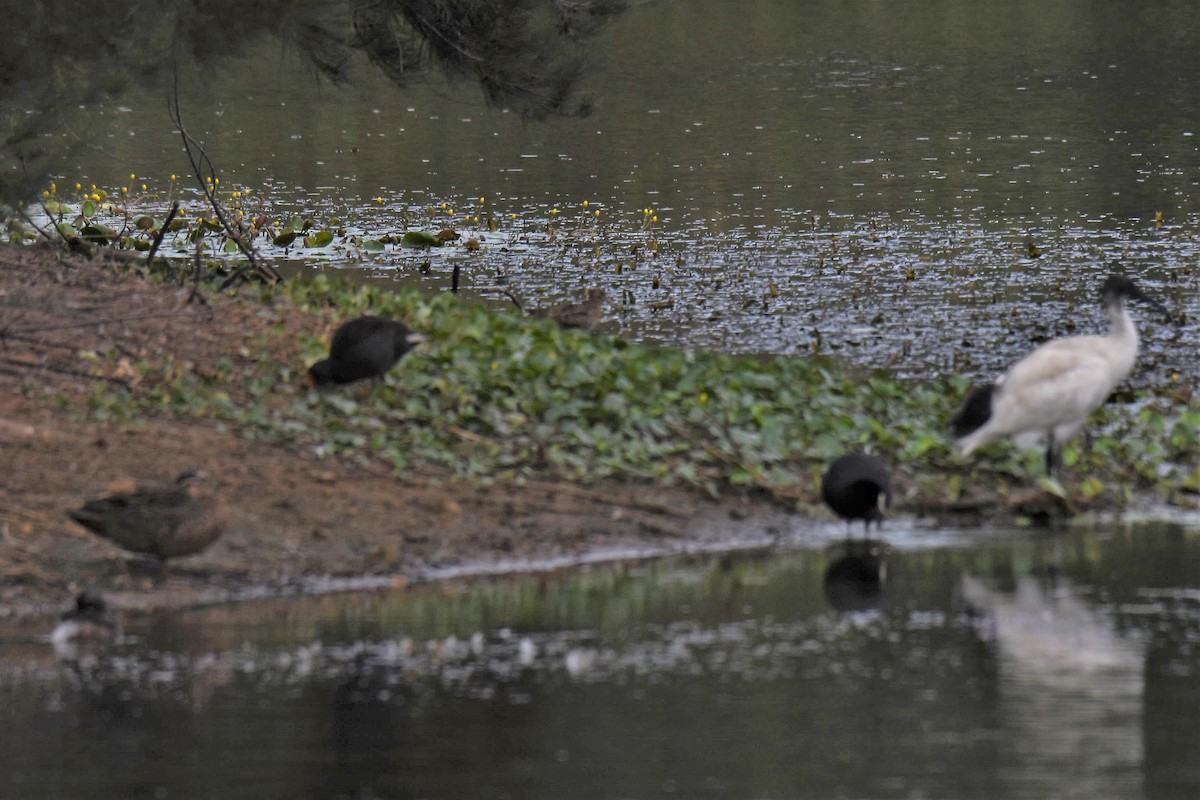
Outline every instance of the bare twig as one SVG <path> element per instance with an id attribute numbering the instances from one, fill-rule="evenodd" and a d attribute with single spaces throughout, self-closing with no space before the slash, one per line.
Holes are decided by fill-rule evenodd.
<path id="1" fill-rule="evenodd" d="M 183 123 L 179 99 L 178 73 L 175 69 L 173 93 L 168 100 L 168 109 L 173 122 L 177 127 L 194 174 L 216 218 L 227 235 L 247 259 L 251 270 L 265 279 L 276 283 L 284 280 L 276 269 L 259 258 L 251 243 L 229 219 L 224 208 L 216 196 L 216 171 L 202 144 L 189 133 Z M 221 285 L 222 291 L 244 275 L 246 269 L 239 269 Z"/>
<path id="2" fill-rule="evenodd" d="M 489 292 L 493 292 L 504 295 L 506 297 L 510 300 L 521 314 L 525 314 L 526 312 L 523 305 L 515 295 L 509 289 L 495 288 L 487 288 L 482 291 Z"/>
<path id="3" fill-rule="evenodd" d="M 206 303 L 200 292 L 200 284 L 202 271 L 201 260 L 202 243 L 198 240 L 196 243 L 194 255 L 193 284 L 187 302 L 189 304 L 194 301 L 204 304 Z"/>
<path id="4" fill-rule="evenodd" d="M 173 202 L 164 222 L 157 233 L 149 250 L 146 261 L 147 268 L 152 265 L 156 254 L 173 220 L 179 211 L 180 205 L 178 200 Z"/>

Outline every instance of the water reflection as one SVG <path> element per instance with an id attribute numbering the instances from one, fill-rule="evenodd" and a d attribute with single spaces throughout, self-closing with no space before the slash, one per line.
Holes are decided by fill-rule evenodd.
<path id="1" fill-rule="evenodd" d="M 858 612 L 878 609 L 885 600 L 887 571 L 883 550 L 886 546 L 882 541 L 858 540 L 850 539 L 829 549 L 828 553 L 830 560 L 825 572 L 823 585 L 825 597 L 831 608 L 841 612 Z"/>
<path id="2" fill-rule="evenodd" d="M 1113 623 L 1084 602 L 1068 580 L 1041 581 L 1024 574 L 1018 578 L 1015 593 L 997 591 L 971 575 L 964 577 L 962 587 L 965 599 L 983 615 L 980 631 L 996 650 L 999 670 L 998 699 L 999 732 L 1005 781 L 1014 796 L 1051 796 L 1069 786 L 1071 796 L 1133 798 L 1142 796 L 1144 645 L 1133 637 L 1120 635 Z"/>
<path id="3" fill-rule="evenodd" d="M 1198 631 L 1193 567 L 1200 562 L 1200 534 L 1167 525 L 1037 532 L 911 528 L 892 532 L 889 543 L 840 541 L 824 548 L 670 560 L 386 593 L 274 601 L 125 620 L 128 635 L 108 655 L 85 667 L 57 663 L 49 647 L 0 647 L 0 724 L 23 735 L 0 739 L 0 767 L 18 797 L 56 790 L 60 796 L 356 796 L 656 797 L 668 793 L 728 796 L 948 796 L 965 798 L 1195 796 L 1191 703 L 1200 680 L 1194 657 Z M 49 753 L 76 753 L 71 770 Z"/>

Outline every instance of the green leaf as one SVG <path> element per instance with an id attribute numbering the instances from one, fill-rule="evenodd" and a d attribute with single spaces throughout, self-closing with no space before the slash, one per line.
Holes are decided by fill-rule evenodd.
<path id="1" fill-rule="evenodd" d="M 297 230 L 290 230 L 279 234 L 272 240 L 274 245 L 284 247 L 290 246 L 298 236 Z"/>
<path id="2" fill-rule="evenodd" d="M 117 239 L 116 232 L 112 229 L 100 224 L 90 224 L 83 227 L 80 235 L 86 240 L 100 244 L 107 244 Z"/>
<path id="3" fill-rule="evenodd" d="M 330 230 L 321 230 L 304 237 L 304 244 L 308 247 L 312 248 L 325 247 L 333 241 L 334 235 Z"/>
<path id="4" fill-rule="evenodd" d="M 433 247 L 441 244 L 440 240 L 434 235 L 423 231 L 408 231 L 403 236 L 401 240 L 401 247 L 411 249 L 417 249 Z"/>

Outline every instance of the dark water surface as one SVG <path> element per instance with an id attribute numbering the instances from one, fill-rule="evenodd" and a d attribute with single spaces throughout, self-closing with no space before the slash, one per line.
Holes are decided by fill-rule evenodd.
<path id="1" fill-rule="evenodd" d="M 500 285 L 535 303 L 578 297 L 591 285 L 610 290 L 606 329 L 636 340 L 744 352 L 834 352 L 865 366 L 889 365 L 904 375 L 991 374 L 1045 337 L 1099 329 L 1094 293 L 1107 263 L 1119 258 L 1185 322 L 1174 327 L 1141 313 L 1146 349 L 1133 381 L 1195 380 L 1200 159 L 1200 8 L 1191 2 L 734 2 L 638 3 L 603 37 L 593 117 L 541 126 L 482 108 L 473 92 L 422 83 L 401 97 L 365 73 L 350 91 L 316 86 L 302 66 L 271 47 L 190 85 L 183 108 L 192 132 L 204 136 L 226 186 L 251 189 L 272 210 L 341 218 L 349 233 L 369 237 L 450 223 L 484 247 L 365 254 L 346 240 L 321 250 L 265 248 L 288 271 L 336 270 L 382 284 L 443 290 L 456 263 L 472 298 Z M 1200 796 L 1200 668 L 1200 530 L 1158 522 L 1041 532 L 923 528 L 889 531 L 888 590 L 881 610 L 847 615 L 831 609 L 822 579 L 838 552 L 822 543 L 769 555 L 712 557 L 395 593 L 258 603 L 127 620 L 128 640 L 92 666 L 61 665 L 46 644 L 0 637 L 0 798 L 265 798 L 1194 798 Z M 83 145 L 60 182 L 122 186 L 133 172 L 160 198 L 182 162 L 158 94 L 80 112 L 69 136 Z"/>
<path id="2" fill-rule="evenodd" d="M 344 242 L 319 250 L 265 248 L 288 271 L 343 268 L 368 280 L 445 288 L 456 262 L 471 295 L 503 284 L 531 304 L 580 297 L 587 286 L 604 286 L 612 298 L 606 327 L 632 339 L 734 351 L 784 353 L 835 352 L 865 366 L 890 366 L 906 375 L 991 374 L 1047 336 L 1101 328 L 1095 293 L 1107 264 L 1119 258 L 1187 322 L 1176 328 L 1144 314 L 1147 348 L 1134 381 L 1151 384 L 1176 369 L 1190 376 L 1196 368 L 1196 277 L 1200 125 L 1200 8 L 1189 2 L 937 2 L 709 2 L 638 3 L 597 43 L 601 69 L 591 82 L 598 110 L 589 118 L 536 126 L 481 106 L 474 91 L 421 82 L 400 95 L 362 69 L 351 90 L 316 85 L 299 63 L 272 47 L 189 83 L 183 108 L 192 132 L 203 135 L 228 187 L 249 189 L 273 211 L 338 217 L 351 235 L 370 237 L 449 224 L 484 241 L 478 254 L 451 247 L 429 254 L 397 249 L 375 256 Z M 61 181 L 125 185 L 131 172 L 160 192 L 169 174 L 185 172 L 159 95 L 126 97 L 119 108 L 86 109 L 67 137 L 86 140 L 78 167 Z M 647 209 L 659 219 L 644 230 Z"/>
<path id="3" fill-rule="evenodd" d="M 828 575 L 847 550 L 836 524 L 803 534 L 827 544 L 758 554 L 708 556 L 383 593 L 278 601 L 126 619 L 126 640 L 89 665 L 58 663 L 46 643 L 0 643 L 0 797 L 333 798 L 684 798 L 1191 798 L 1200 793 L 1197 644 L 1200 640 L 1200 528 L 1150 523 L 1082 526 L 1055 532 L 910 526 L 887 532 L 885 584 L 877 608 L 842 613 L 829 602 L 855 593 L 829 586 Z"/>

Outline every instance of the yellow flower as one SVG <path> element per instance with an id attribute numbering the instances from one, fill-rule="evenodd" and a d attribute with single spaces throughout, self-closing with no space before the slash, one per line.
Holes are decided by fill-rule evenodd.
<path id="1" fill-rule="evenodd" d="M 130 176 L 130 181 L 132 182 L 136 182 L 137 178 L 135 173 L 131 173 Z"/>
<path id="2" fill-rule="evenodd" d="M 146 191 L 149 189 L 148 188 L 147 184 L 143 183 L 141 186 L 142 191 Z"/>
<path id="3" fill-rule="evenodd" d="M 99 202 L 102 198 L 98 192 L 94 192 L 90 195 L 90 199 L 95 202 Z"/>
<path id="4" fill-rule="evenodd" d="M 584 200 L 582 204 L 585 209 L 589 207 L 589 202 L 588 200 Z"/>
<path id="5" fill-rule="evenodd" d="M 176 174 L 171 174 L 168 179 L 172 182 L 176 182 L 177 178 Z"/>

